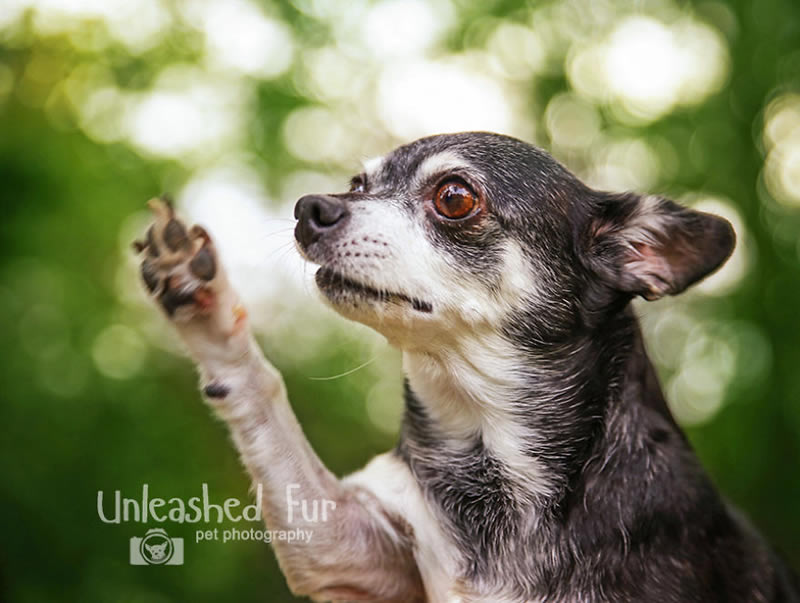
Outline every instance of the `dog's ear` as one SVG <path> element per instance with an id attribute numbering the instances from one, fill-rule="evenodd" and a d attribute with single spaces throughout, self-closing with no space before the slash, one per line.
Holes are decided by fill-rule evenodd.
<path id="1" fill-rule="evenodd" d="M 692 210 L 660 197 L 629 195 L 604 196 L 595 204 L 590 221 L 584 224 L 582 236 L 583 255 L 591 269 L 613 288 L 621 292 L 654 300 L 666 295 L 678 294 L 722 265 L 732 252 L 735 244 L 735 234 L 729 222 L 718 216 Z"/>

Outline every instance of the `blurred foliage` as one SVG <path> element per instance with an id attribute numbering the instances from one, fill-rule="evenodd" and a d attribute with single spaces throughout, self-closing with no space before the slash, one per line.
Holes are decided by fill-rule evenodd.
<path id="1" fill-rule="evenodd" d="M 249 500 L 249 484 L 223 427 L 200 402 L 192 365 L 149 336 L 144 312 L 127 302 L 118 282 L 130 276 L 125 237 L 144 200 L 165 189 L 176 190 L 232 152 L 257 172 L 270 196 L 280 199 L 287 174 L 310 169 L 344 183 L 362 155 L 389 150 L 407 130 L 371 105 L 384 56 L 362 65 L 344 24 L 381 25 L 371 3 L 265 2 L 258 9 L 285 28 L 293 45 L 284 69 L 266 73 L 273 65 L 247 63 L 261 46 L 205 73 L 221 86 L 233 77 L 248 100 L 236 140 L 203 138 L 212 122 L 193 123 L 198 143 L 188 152 L 122 130 L 116 110 L 151 89 L 168 64 L 206 65 L 209 34 L 191 18 L 193 1 L 131 2 L 130 30 L 101 4 L 4 0 L 0 7 L 0 343 L 5 352 L 2 364 L 0 519 L 0 599 L 17 602 L 68 601 L 292 601 L 269 546 L 256 542 L 194 544 L 194 525 L 166 524 L 171 535 L 186 538 L 186 564 L 180 567 L 137 567 L 128 564 L 128 538 L 145 533 L 142 524 L 106 525 L 97 518 L 97 490 L 137 498 L 146 482 L 153 496 L 191 498 L 207 482 L 214 503 L 230 497 Z M 596 174 L 615 166 L 588 140 L 584 148 L 565 139 L 555 110 L 567 105 L 578 126 L 589 125 L 610 139 L 643 141 L 645 152 L 631 157 L 635 167 L 649 151 L 658 169 L 645 179 L 634 168 L 631 183 L 680 198 L 696 194 L 721 200 L 739 217 L 750 256 L 746 272 L 723 294 L 690 294 L 686 299 L 640 307 L 651 339 L 668 392 L 716 391 L 709 411 L 682 414 L 692 441 L 718 485 L 796 566 L 800 566 L 800 340 L 798 260 L 800 165 L 798 128 L 800 81 L 800 4 L 792 0 L 669 3 L 665 0 L 595 3 L 455 0 L 429 3 L 428 18 L 448 21 L 433 44 L 417 49 L 422 57 L 469 57 L 516 38 L 510 24 L 528 27 L 539 62 L 522 73 L 491 76 L 521 101 L 506 129 L 541 144 L 592 183 L 608 183 Z M 649 114 L 626 106 L 624 92 L 601 99 L 582 89 L 569 67 L 581 49 L 605 38 L 614 25 L 634 13 L 670 24 L 689 17 L 722 40 L 724 74 L 718 85 L 688 102 L 677 102 Z M 364 361 L 359 335 L 338 327 L 318 338 L 308 354 L 291 355 L 298 342 L 284 329 L 280 339 L 264 336 L 264 344 L 283 372 L 298 416 L 319 454 L 336 473 L 350 472 L 393 444 L 395 436 L 380 428 L 366 414 L 364 401 L 379 373 L 367 370 L 333 381 L 313 381 L 307 377 L 342 372 Z M 316 93 L 307 80 L 312 50 L 337 44 L 343 47 L 363 80 L 344 104 L 335 89 Z M 347 137 L 327 154 L 286 134 L 309 130 L 302 109 L 337 105 Z M 723 386 L 686 381 L 692 358 L 724 373 Z M 136 10 L 145 18 L 156 6 L 167 16 L 148 38 L 135 38 Z M 452 106 L 481 93 L 476 89 L 422 90 Z M 395 42 L 402 54 L 405 33 L 430 28 L 431 22 L 400 23 Z M 104 106 L 83 86 L 115 89 L 114 102 Z M 399 380 L 398 357 L 391 355 L 389 377 Z M 323 148 L 328 131 L 311 131 Z M 123 356 L 108 364 L 121 341 Z"/>

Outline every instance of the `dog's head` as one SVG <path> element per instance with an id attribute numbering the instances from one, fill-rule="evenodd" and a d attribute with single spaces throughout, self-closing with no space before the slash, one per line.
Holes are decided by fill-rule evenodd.
<path id="1" fill-rule="evenodd" d="M 153 560 L 157 561 L 163 559 L 166 555 L 167 543 L 165 542 L 161 544 L 155 544 L 151 545 L 145 544 L 145 547 Z"/>
<path id="2" fill-rule="evenodd" d="M 630 194 L 614 195 L 591 190 L 545 152 L 518 140 L 490 133 L 463 133 L 423 138 L 367 163 L 365 171 L 353 179 L 349 193 L 305 196 L 297 202 L 295 236 L 303 256 L 321 266 L 315 280 L 325 299 L 342 315 L 373 327 L 402 347 L 424 348 L 440 344 L 464 331 L 507 330 L 519 321 L 527 323 L 535 338 L 552 341 L 591 324 L 636 295 L 651 299 L 680 292 L 719 267 L 732 251 L 735 237 L 729 223 L 718 217 L 690 210 L 663 198 Z"/>

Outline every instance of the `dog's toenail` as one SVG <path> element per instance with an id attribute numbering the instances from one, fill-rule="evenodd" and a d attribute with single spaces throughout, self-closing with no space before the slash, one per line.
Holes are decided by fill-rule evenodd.
<path id="1" fill-rule="evenodd" d="M 189 244 L 189 241 L 186 230 L 181 222 L 173 218 L 168 221 L 163 233 L 163 239 L 167 246 L 172 251 L 176 251 L 182 248 L 188 248 Z"/>
<path id="2" fill-rule="evenodd" d="M 210 242 L 210 237 L 204 228 L 198 225 L 194 225 L 190 230 L 189 234 L 192 239 L 202 238 L 204 242 Z"/>
<path id="3" fill-rule="evenodd" d="M 142 278 L 150 293 L 154 292 L 159 284 L 159 280 L 157 274 L 157 270 L 148 261 L 144 261 L 141 265 L 140 269 Z"/>
<path id="4" fill-rule="evenodd" d="M 211 398 L 225 398 L 230 392 L 230 388 L 224 385 L 217 383 L 211 383 L 204 387 L 203 392 L 206 397 Z"/>
<path id="5" fill-rule="evenodd" d="M 191 261 L 189 267 L 192 273 L 199 278 L 208 281 L 212 279 L 216 272 L 216 264 L 211 252 L 209 251 L 207 247 L 202 247 Z"/>
<path id="6" fill-rule="evenodd" d="M 152 225 L 148 229 L 146 235 L 146 242 L 147 246 L 148 254 L 154 257 L 159 256 L 159 249 L 155 242 L 154 229 Z"/>

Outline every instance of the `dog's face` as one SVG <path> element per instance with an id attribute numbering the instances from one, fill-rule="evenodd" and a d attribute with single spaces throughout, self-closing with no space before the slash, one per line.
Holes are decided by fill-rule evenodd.
<path id="1" fill-rule="evenodd" d="M 295 235 L 302 255 L 321 266 L 315 280 L 325 299 L 342 315 L 371 326 L 402 347 L 424 348 L 448 343 L 461 332 L 506 331 L 521 321 L 533 327 L 533 337 L 553 341 L 579 328 L 619 300 L 638 294 L 650 299 L 679 292 L 720 265 L 733 248 L 733 236 L 729 225 L 722 219 L 686 209 L 662 199 L 632 195 L 614 196 L 590 190 L 547 154 L 516 139 L 488 133 L 464 133 L 423 138 L 368 163 L 364 172 L 354 178 L 349 193 L 329 195 L 309 195 L 299 200 L 294 211 L 298 220 Z"/>
<path id="2" fill-rule="evenodd" d="M 145 545 L 152 559 L 157 561 L 163 559 L 166 555 L 167 542 L 161 544 L 155 545 Z"/>

